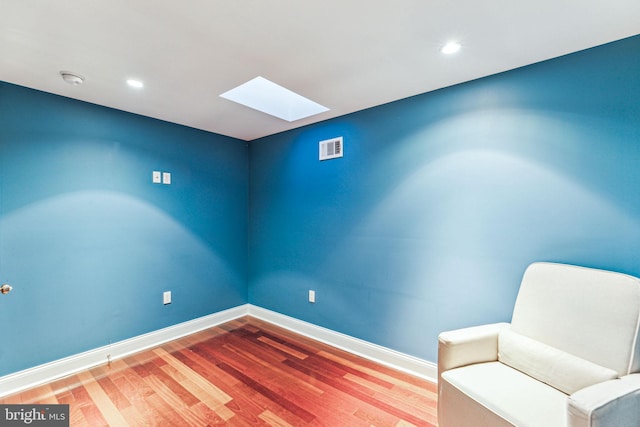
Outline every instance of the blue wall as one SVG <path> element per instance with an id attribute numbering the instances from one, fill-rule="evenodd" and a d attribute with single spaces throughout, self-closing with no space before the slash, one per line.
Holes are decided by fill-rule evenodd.
<path id="1" fill-rule="evenodd" d="M 3 332 L 0 348 L 0 375 L 3 375 L 246 303 L 247 243 L 248 149 L 242 141 L 39 92 L 0 82 L 0 280 L 11 283 L 15 290 L 0 299 L 0 324 Z M 151 183 L 152 170 L 172 172 L 172 186 Z M 172 290 L 173 304 L 162 306 L 162 291 Z"/>
<path id="2" fill-rule="evenodd" d="M 640 36 L 626 40 L 378 107 L 250 143 L 249 237 L 250 241 L 249 299 L 251 303 L 435 362 L 437 335 L 441 330 L 510 319 L 521 275 L 528 264 L 537 260 L 557 261 L 640 274 Z M 318 141 L 344 135 L 344 159 L 318 162 Z M 317 291 L 317 304 L 306 302 L 309 288 Z"/>

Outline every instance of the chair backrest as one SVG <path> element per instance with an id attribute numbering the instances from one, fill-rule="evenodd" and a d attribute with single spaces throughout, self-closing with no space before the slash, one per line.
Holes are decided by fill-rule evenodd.
<path id="1" fill-rule="evenodd" d="M 604 367 L 617 371 L 620 376 L 634 372 L 640 372 L 640 342 L 638 338 L 640 317 L 640 278 L 614 272 L 554 263 L 534 263 L 529 266 L 524 274 L 514 309 L 511 327 L 514 331 Z"/>

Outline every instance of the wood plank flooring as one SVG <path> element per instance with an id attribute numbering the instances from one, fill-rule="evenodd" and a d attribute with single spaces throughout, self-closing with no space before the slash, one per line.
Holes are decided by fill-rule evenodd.
<path id="1" fill-rule="evenodd" d="M 72 426 L 286 426 L 436 426 L 436 384 L 394 370 L 304 337 L 251 317 L 244 317 L 141 353 L 2 399 L 0 403 L 69 403 Z"/>

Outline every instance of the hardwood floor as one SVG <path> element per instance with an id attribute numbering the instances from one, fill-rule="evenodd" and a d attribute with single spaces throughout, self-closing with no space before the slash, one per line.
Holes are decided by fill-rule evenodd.
<path id="1" fill-rule="evenodd" d="M 245 317 L 132 356 L 2 399 L 0 403 L 57 403 L 70 404 L 71 426 L 194 426 L 217 425 L 244 426 L 436 426 L 436 384 L 388 368 L 250 317 Z"/>

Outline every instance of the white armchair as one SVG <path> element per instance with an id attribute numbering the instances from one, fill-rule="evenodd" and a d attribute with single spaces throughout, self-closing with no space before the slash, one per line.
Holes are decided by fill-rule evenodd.
<path id="1" fill-rule="evenodd" d="M 578 427 L 613 427 L 640 426 L 640 279 L 620 273 L 553 263 L 534 263 L 527 268 L 522 280 L 511 323 L 500 323 L 444 332 L 439 335 L 438 360 L 438 427 L 499 427 L 503 426 Z"/>

